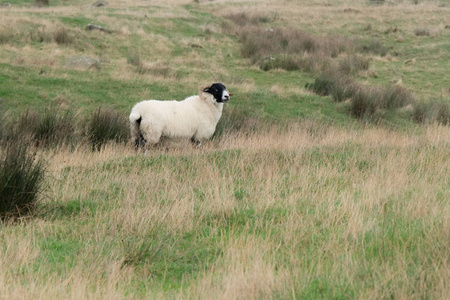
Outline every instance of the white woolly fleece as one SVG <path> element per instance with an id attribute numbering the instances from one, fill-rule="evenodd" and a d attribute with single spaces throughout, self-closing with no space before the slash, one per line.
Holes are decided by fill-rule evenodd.
<path id="1" fill-rule="evenodd" d="M 131 137 L 133 141 L 139 139 L 141 135 L 148 143 L 153 145 L 158 143 L 162 137 L 170 138 L 190 138 L 197 142 L 211 137 L 222 114 L 223 106 L 223 102 L 217 102 L 215 98 L 209 93 L 202 93 L 205 99 L 201 99 L 198 95 L 189 97 L 182 101 L 170 101 L 148 100 L 137 103 L 132 109 L 129 117 L 131 130 Z"/>

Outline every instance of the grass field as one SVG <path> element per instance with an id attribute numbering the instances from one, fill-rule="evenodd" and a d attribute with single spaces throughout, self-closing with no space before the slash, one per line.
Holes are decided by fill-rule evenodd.
<path id="1" fill-rule="evenodd" d="M 241 299 L 446 299 L 450 293 L 450 109 L 450 37 L 450 1 L 330 1 L 326 0 L 284 1 L 265 0 L 255 1 L 147 1 L 111 0 L 106 7 L 92 7 L 93 1 L 54 1 L 38 7 L 31 1 L 10 1 L 11 6 L 0 7 L 0 141 L 16 133 L 45 164 L 45 174 L 35 213 L 19 219 L 0 221 L 0 299 L 139 299 L 146 298 Z M 100 108 L 108 110 L 122 128 L 133 104 L 144 99 L 181 99 L 196 92 L 202 84 L 222 81 L 234 95 L 226 107 L 215 137 L 198 149 L 186 144 L 139 153 L 121 138 L 93 148 L 85 134 L 88 118 Z M 356 95 L 381 95 L 391 87 L 399 88 L 408 101 L 383 104 L 374 101 L 371 113 L 354 114 Z M 335 94 L 323 95 L 305 87 L 330 74 L 335 81 L 362 92 L 337 102 Z M 35 130 L 51 113 L 62 114 L 63 129 L 50 137 L 61 139 L 49 144 Z M 75 55 L 99 60 L 101 70 L 68 68 L 68 60 Z M 111 33 L 84 29 L 90 23 L 106 27 Z M 0 154 L 5 153 L 8 142 L 1 142 Z M 416 122 L 422 107 L 424 119 Z M 335 74 L 346 78 L 339 82 Z"/>

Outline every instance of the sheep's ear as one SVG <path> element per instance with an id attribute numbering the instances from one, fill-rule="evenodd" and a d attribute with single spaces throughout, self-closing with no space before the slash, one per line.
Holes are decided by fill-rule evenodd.
<path id="1" fill-rule="evenodd" d="M 207 99 L 203 96 L 204 91 L 205 92 L 208 92 L 209 94 L 209 90 L 210 86 L 204 86 L 200 87 L 198 95 L 199 95 L 200 99 L 205 100 Z"/>
<path id="2" fill-rule="evenodd" d="M 234 95 L 234 93 L 229 93 L 229 95 L 230 97 Z"/>

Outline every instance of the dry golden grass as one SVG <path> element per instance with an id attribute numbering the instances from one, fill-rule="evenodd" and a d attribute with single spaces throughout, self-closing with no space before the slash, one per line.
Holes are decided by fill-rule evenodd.
<path id="1" fill-rule="evenodd" d="M 314 124 L 293 125 L 287 133 L 273 127 L 264 133 L 245 135 L 229 135 L 200 149 L 188 146 L 166 151 L 156 150 L 138 155 L 130 148 L 110 144 L 101 152 L 90 152 L 82 148 L 73 150 L 61 149 L 51 155 L 48 197 L 42 200 L 47 207 L 64 205 L 74 199 L 90 199 L 102 208 L 93 213 L 85 209 L 71 217 L 71 226 L 59 218 L 30 221 L 2 232 L 1 238 L 5 245 L 1 258 L 2 268 L 3 297 L 47 298 L 51 296 L 67 298 L 120 298 L 141 276 L 152 278 L 152 264 L 145 264 L 145 269 L 124 263 L 128 256 L 116 242 L 131 237 L 144 238 L 161 225 L 167 233 L 179 236 L 196 230 L 213 215 L 217 220 L 210 225 L 211 230 L 220 232 L 226 229 L 223 222 L 251 206 L 255 213 L 239 227 L 234 226 L 221 234 L 215 245 L 223 250 L 223 255 L 207 266 L 203 274 L 196 279 L 184 274 L 185 288 L 174 294 L 156 287 L 153 297 L 170 295 L 182 298 L 209 298 L 215 295 L 223 299 L 255 299 L 278 295 L 284 298 L 300 292 L 317 276 L 330 279 L 342 278 L 357 298 L 383 298 L 393 294 L 396 298 L 417 298 L 425 295 L 435 299 L 443 299 L 448 291 L 448 250 L 444 246 L 449 240 L 450 224 L 447 186 L 450 168 L 447 151 L 450 143 L 448 128 L 436 126 L 427 127 L 423 134 L 411 135 L 379 129 L 349 130 L 334 128 L 314 128 Z M 42 238 L 55 238 L 61 234 L 84 245 L 72 267 L 64 262 L 57 263 L 62 273 L 54 273 L 46 262 L 33 272 L 33 266 L 48 255 L 42 250 Z M 370 260 L 360 261 L 359 252 L 364 249 L 366 235 L 373 235 L 386 240 L 386 246 Z M 319 238 L 314 255 L 301 256 L 304 245 L 315 235 Z M 143 168 L 137 163 L 162 156 L 169 158 L 156 165 Z M 395 224 L 401 219 L 397 230 L 411 236 L 390 236 L 386 228 Z M 374 282 L 362 280 L 357 275 L 361 268 L 369 268 Z M 416 245 L 418 252 L 412 251 L 416 257 L 413 262 L 404 252 L 411 253 L 404 245 Z M 419 278 L 411 278 L 407 271 L 411 264 L 416 264 Z M 417 221 L 421 224 L 424 236 L 416 233 L 413 227 L 402 228 L 404 223 L 414 227 Z M 221 150 L 229 154 L 224 165 L 219 164 Z M 114 196 L 103 198 L 115 186 L 121 191 Z M 286 211 L 280 215 L 266 215 L 276 209 Z M 323 240 L 319 239 L 321 229 L 329 231 Z M 243 199 L 235 195 L 239 190 L 245 190 Z M 19 274 L 12 270 L 26 270 Z"/>
<path id="2" fill-rule="evenodd" d="M 376 128 L 349 130 L 312 124 L 293 124 L 288 131 L 270 127 L 266 132 L 247 134 L 229 134 L 198 149 L 187 146 L 136 154 L 131 146 L 107 145 L 101 152 L 92 152 L 82 147 L 70 150 L 65 147 L 49 154 L 48 191 L 42 201 L 44 217 L 3 228 L 0 238 L 4 246 L 0 254 L 2 298 L 114 299 L 152 297 L 243 299 L 314 297 L 314 281 L 320 279 L 327 296 L 349 293 L 356 298 L 422 298 L 444 299 L 448 292 L 450 212 L 448 188 L 450 169 L 447 150 L 450 144 L 448 127 L 427 126 L 423 133 L 407 134 Z M 165 290 L 154 271 L 157 261 L 141 259 L 140 243 L 145 244 L 160 228 L 175 240 L 203 229 L 216 236 L 208 247 L 221 249 L 219 256 L 206 264 L 197 275 L 183 274 L 182 285 L 176 290 Z M 159 248 L 169 256 L 178 251 L 173 240 L 161 238 Z M 60 209 L 74 203 L 81 203 L 80 209 L 60 216 Z M 377 240 L 378 250 L 370 249 L 373 239 Z M 144 289 L 136 289 L 137 282 L 142 282 Z M 74 244 L 58 244 L 57 241 L 69 241 Z M 198 247 L 193 240 L 190 247 Z"/>

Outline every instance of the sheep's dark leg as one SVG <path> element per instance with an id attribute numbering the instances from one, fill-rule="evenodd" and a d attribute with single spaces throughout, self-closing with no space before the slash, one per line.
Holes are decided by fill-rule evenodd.
<path id="1" fill-rule="evenodd" d="M 193 145 L 198 147 L 201 146 L 201 141 L 196 139 L 193 137 L 191 138 L 191 142 Z"/>
<path id="2" fill-rule="evenodd" d="M 136 139 L 134 143 L 134 146 L 136 150 L 141 149 L 139 148 L 144 148 L 147 142 L 141 133 L 140 136 L 137 138 Z"/>

